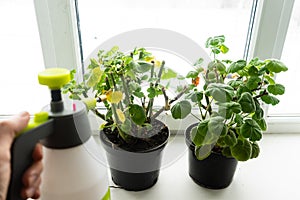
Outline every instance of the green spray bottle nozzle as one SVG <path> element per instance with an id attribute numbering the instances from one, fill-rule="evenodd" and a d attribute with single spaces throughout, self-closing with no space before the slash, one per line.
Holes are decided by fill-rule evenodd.
<path id="1" fill-rule="evenodd" d="M 71 77 L 70 72 L 68 69 L 60 68 L 50 68 L 43 71 L 38 74 L 38 79 L 40 84 L 48 86 L 51 91 L 51 96 L 52 100 L 50 106 L 51 104 L 51 111 L 55 113 L 63 111 L 64 108 L 61 96 L 61 87 L 70 81 Z"/>

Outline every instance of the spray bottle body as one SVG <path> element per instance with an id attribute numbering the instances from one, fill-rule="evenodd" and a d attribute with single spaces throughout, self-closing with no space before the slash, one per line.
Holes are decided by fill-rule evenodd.
<path id="1" fill-rule="evenodd" d="M 51 113 L 48 107 L 42 109 L 50 113 L 50 118 L 54 119 L 53 129 L 54 133 L 41 141 L 44 146 L 44 171 L 42 177 L 41 196 L 41 200 L 80 200 L 84 199 L 95 200 L 101 200 L 108 190 L 108 180 L 106 167 L 96 159 L 90 149 L 94 149 L 98 147 L 94 139 L 91 135 L 91 131 L 87 117 L 85 105 L 75 100 L 71 109 L 64 109 L 64 111 L 59 113 Z"/>

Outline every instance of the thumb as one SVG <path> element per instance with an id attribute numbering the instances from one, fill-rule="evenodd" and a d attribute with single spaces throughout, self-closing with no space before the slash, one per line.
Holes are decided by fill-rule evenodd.
<path id="1" fill-rule="evenodd" d="M 0 143 L 9 143 L 9 146 L 12 142 L 12 141 L 17 133 L 23 130 L 27 125 L 29 121 L 30 117 L 29 113 L 27 112 L 23 112 L 19 114 L 14 116 L 11 118 L 0 122 Z"/>
<path id="2" fill-rule="evenodd" d="M 30 117 L 29 113 L 27 112 L 22 112 L 14 116 L 10 119 L 8 120 L 15 134 L 21 132 L 27 125 L 29 121 Z"/>

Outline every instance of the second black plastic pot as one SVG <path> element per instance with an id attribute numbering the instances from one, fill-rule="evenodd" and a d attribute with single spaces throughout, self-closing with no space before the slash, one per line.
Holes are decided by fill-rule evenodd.
<path id="1" fill-rule="evenodd" d="M 189 170 L 189 174 L 193 181 L 199 185 L 206 188 L 213 189 L 222 189 L 228 187 L 231 183 L 233 179 L 238 161 L 235 159 L 226 157 L 219 153 L 212 152 L 208 157 L 203 160 L 198 160 L 195 154 L 195 146 L 192 142 L 190 138 L 190 133 L 192 128 L 198 124 L 193 124 L 186 130 L 185 137 L 186 143 L 189 148 L 188 153 Z"/>

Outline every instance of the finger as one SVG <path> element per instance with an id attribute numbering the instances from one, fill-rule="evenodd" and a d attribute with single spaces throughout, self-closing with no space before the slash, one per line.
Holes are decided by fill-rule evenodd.
<path id="1" fill-rule="evenodd" d="M 22 131 L 27 125 L 29 121 L 30 117 L 29 113 L 27 112 L 22 112 L 14 116 L 10 119 L 9 118 L 8 122 L 11 126 L 12 130 L 13 128 L 14 133 L 18 133 Z"/>
<path id="2" fill-rule="evenodd" d="M 34 199 L 39 199 L 41 195 L 41 193 L 40 188 L 36 188 L 38 189 L 36 190 L 34 195 L 32 195 L 34 196 L 30 198 Z"/>
<path id="3" fill-rule="evenodd" d="M 43 152 L 42 145 L 39 143 L 38 143 L 35 148 L 33 152 L 33 155 L 32 156 L 34 161 L 38 161 L 42 159 L 43 157 Z"/>
<path id="4" fill-rule="evenodd" d="M 0 145 L 2 148 L 2 150 L 9 149 L 10 149 L 12 142 L 16 134 L 17 133 L 24 129 L 27 125 L 30 117 L 28 112 L 23 112 L 19 114 L 18 114 L 7 120 L 0 121 Z"/>
<path id="5" fill-rule="evenodd" d="M 31 187 L 31 186 L 35 185 L 36 182 L 40 177 L 43 170 L 43 165 L 41 160 L 33 163 L 26 171 L 23 176 L 22 181 L 25 188 Z"/>
<path id="6" fill-rule="evenodd" d="M 40 194 L 40 190 L 39 187 L 41 183 L 41 177 L 38 177 L 32 186 L 28 187 L 22 189 L 21 193 L 21 197 L 24 199 L 31 198 L 39 198 Z"/>
<path id="7" fill-rule="evenodd" d="M 10 138 L 14 138 L 15 134 L 21 132 L 27 125 L 29 121 L 30 117 L 29 113 L 27 112 L 22 112 L 21 114 L 15 115 L 11 118 L 6 120 L 0 121 L 0 129 L 2 134 L 0 134 L 0 137 L 9 136 Z M 4 133 L 6 134 L 3 134 Z"/>

